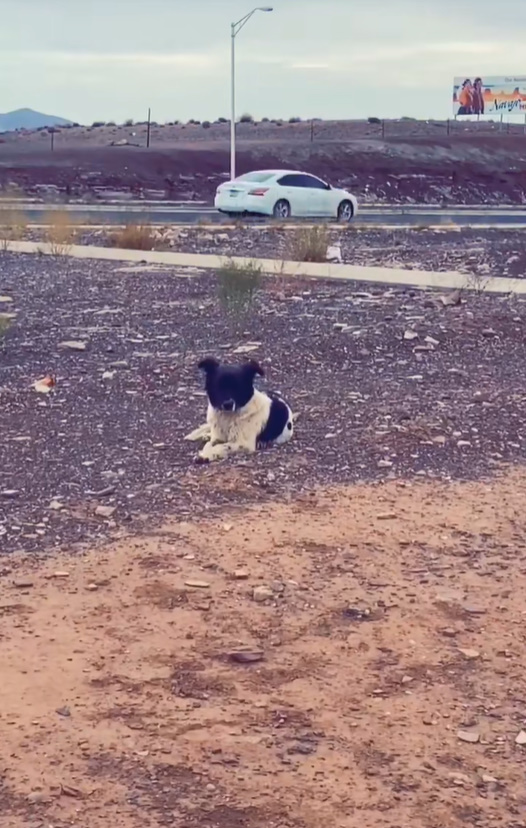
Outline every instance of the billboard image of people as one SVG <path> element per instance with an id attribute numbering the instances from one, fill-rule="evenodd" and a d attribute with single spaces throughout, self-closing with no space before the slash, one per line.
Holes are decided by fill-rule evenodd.
<path id="1" fill-rule="evenodd" d="M 453 106 L 455 116 L 483 115 L 488 114 L 526 114 L 526 76 L 478 76 L 474 75 L 469 77 L 454 77 Z"/>

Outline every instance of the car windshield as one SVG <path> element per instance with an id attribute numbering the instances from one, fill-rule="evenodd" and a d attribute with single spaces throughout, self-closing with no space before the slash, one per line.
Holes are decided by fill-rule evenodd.
<path id="1" fill-rule="evenodd" d="M 241 181 L 251 182 L 258 183 L 262 183 L 268 180 L 273 177 L 273 173 L 263 172 L 251 172 L 238 177 L 234 180 Z"/>

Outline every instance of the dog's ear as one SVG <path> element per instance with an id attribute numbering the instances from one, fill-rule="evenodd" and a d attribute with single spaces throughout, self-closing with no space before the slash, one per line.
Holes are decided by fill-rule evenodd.
<path id="1" fill-rule="evenodd" d="M 213 357 L 207 357 L 200 361 L 197 367 L 204 372 L 207 376 L 214 373 L 219 368 L 219 364 L 218 360 Z"/>
<path id="2" fill-rule="evenodd" d="M 243 364 L 242 369 L 244 375 L 252 380 L 258 375 L 264 377 L 264 371 L 257 361 L 251 360 Z"/>

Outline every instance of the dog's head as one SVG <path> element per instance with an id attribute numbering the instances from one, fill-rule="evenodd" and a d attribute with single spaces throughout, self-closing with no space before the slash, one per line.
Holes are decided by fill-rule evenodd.
<path id="1" fill-rule="evenodd" d="M 220 364 L 215 358 L 209 357 L 200 362 L 198 366 L 206 375 L 205 387 L 210 403 L 214 409 L 226 412 L 235 412 L 249 403 L 254 394 L 254 380 L 256 375 L 264 376 L 264 372 L 258 363 L 252 360 L 240 365 L 234 366 Z"/>

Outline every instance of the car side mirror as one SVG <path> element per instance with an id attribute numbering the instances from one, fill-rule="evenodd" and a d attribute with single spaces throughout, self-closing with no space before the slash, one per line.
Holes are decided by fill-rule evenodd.
<path id="1" fill-rule="evenodd" d="M 327 190 L 331 190 L 332 188 L 333 187 L 329 184 L 327 184 L 326 187 Z"/>

